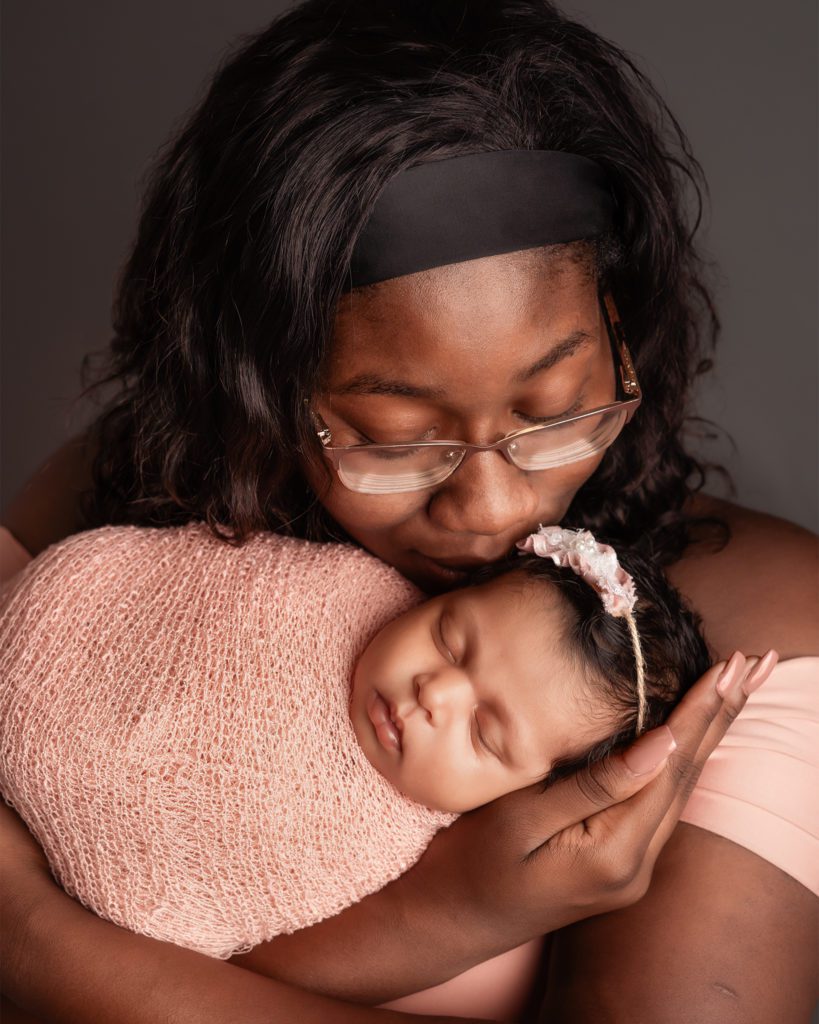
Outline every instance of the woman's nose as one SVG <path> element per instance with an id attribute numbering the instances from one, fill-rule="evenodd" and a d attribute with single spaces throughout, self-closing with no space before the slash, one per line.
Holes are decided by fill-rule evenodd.
<path id="1" fill-rule="evenodd" d="M 434 724 L 440 724 L 451 715 L 471 706 L 474 702 L 471 683 L 465 673 L 457 666 L 447 666 L 436 671 L 416 675 L 415 682 L 418 704 L 430 717 Z"/>
<path id="2" fill-rule="evenodd" d="M 526 473 L 509 463 L 500 451 L 477 452 L 467 459 L 430 499 L 428 515 L 439 526 L 451 532 L 498 536 L 506 534 L 514 538 L 523 534 L 538 517 L 539 497 Z"/>

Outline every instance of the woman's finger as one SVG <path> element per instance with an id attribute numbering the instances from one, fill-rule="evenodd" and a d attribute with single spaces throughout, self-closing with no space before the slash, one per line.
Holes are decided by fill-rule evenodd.
<path id="1" fill-rule="evenodd" d="M 739 681 L 742 694 L 747 697 L 759 687 L 768 678 L 778 662 L 778 652 L 770 650 L 762 657 L 750 656 L 746 658 L 746 667 L 744 676 Z M 721 722 L 717 718 L 708 731 L 702 742 L 699 754 L 704 764 L 707 759 L 724 737 L 725 733 L 721 726 Z M 722 697 L 732 707 L 734 700 L 729 692 Z"/>
<path id="2" fill-rule="evenodd" d="M 745 704 L 748 694 L 766 679 L 776 661 L 775 652 L 763 659 L 745 657 L 738 651 L 719 672 L 715 689 L 721 707 L 695 747 L 696 732 L 690 721 L 691 715 L 684 717 L 682 703 L 669 720 L 676 737 L 680 737 L 678 749 L 669 757 L 668 762 L 655 781 L 621 807 L 615 807 L 587 823 L 591 831 L 598 831 L 603 828 L 618 841 L 608 845 L 608 857 L 628 856 L 630 863 L 648 879 L 659 852 L 676 827 L 683 809 L 705 763 Z M 707 701 L 713 708 L 713 697 Z"/>
<path id="3" fill-rule="evenodd" d="M 775 651 L 770 651 L 761 659 L 755 656 L 745 658 L 740 652 L 736 652 L 729 661 L 717 680 L 716 690 L 721 706 L 695 749 L 690 752 L 690 770 L 686 773 L 685 784 L 680 786 L 668 810 L 669 824 L 672 829 L 698 779 L 703 767 L 745 705 L 748 697 L 769 675 L 776 663 L 778 656 Z M 681 727 L 674 722 L 679 707 L 668 720 L 671 728 L 680 743 Z"/>
<path id="4" fill-rule="evenodd" d="M 747 697 L 741 686 L 747 674 L 747 661 L 739 651 L 728 662 L 715 665 L 692 687 L 669 718 L 668 728 L 676 746 L 663 753 L 659 736 L 662 730 L 655 730 L 640 739 L 627 750 L 566 780 L 560 808 L 566 817 L 575 819 L 564 826 L 574 825 L 607 840 L 606 848 L 610 857 L 628 854 L 630 861 L 642 860 L 658 831 L 662 830 L 657 849 L 671 832 L 708 756 L 742 708 Z M 647 755 L 654 744 L 658 747 L 656 764 Z M 572 835 L 562 836 L 572 842 Z"/>
<path id="5" fill-rule="evenodd" d="M 528 842 L 534 849 L 575 825 L 588 829 L 592 820 L 622 807 L 623 817 L 638 820 L 627 804 L 651 784 L 651 826 L 644 819 L 639 822 L 647 844 L 671 805 L 689 769 L 698 756 L 701 743 L 723 708 L 723 701 L 715 686 L 726 665 L 720 663 L 711 668 L 691 689 L 669 720 L 668 725 L 649 731 L 621 754 L 615 754 L 554 784 L 549 790 L 548 801 L 526 801 L 527 812 L 524 820 Z M 670 758 L 674 758 L 677 768 L 673 773 L 666 770 Z M 602 827 L 608 824 L 605 819 L 595 824 Z"/>
<path id="6" fill-rule="evenodd" d="M 722 698 L 733 712 L 733 718 L 739 712 L 736 703 L 739 699 L 744 703 L 745 699 L 766 681 L 778 662 L 778 652 L 771 650 L 763 657 L 747 657 L 745 672 L 735 678 L 733 691 L 729 686 Z M 670 806 L 666 816 L 650 842 L 648 856 L 652 863 L 678 823 L 684 804 L 678 808 L 675 802 Z M 703 766 L 725 736 L 721 721 L 717 719 L 708 730 L 698 750 L 696 761 Z"/>

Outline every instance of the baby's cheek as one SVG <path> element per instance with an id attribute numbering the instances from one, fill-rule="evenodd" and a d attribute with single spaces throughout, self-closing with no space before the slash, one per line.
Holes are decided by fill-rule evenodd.
<path id="1" fill-rule="evenodd" d="M 464 798 L 469 800 L 471 805 L 470 809 L 486 804 L 517 789 L 521 788 L 524 784 L 519 777 L 508 768 L 496 760 L 485 759 L 468 784 L 464 786 L 463 792 Z"/>
<path id="2" fill-rule="evenodd" d="M 464 790 L 464 778 L 459 766 L 454 767 L 451 763 L 442 761 L 440 757 L 430 757 L 416 758 L 405 756 L 401 764 L 396 783 L 399 789 L 412 800 L 434 809 L 444 811 L 456 811 L 456 806 L 459 802 L 459 794 Z"/>
<path id="3" fill-rule="evenodd" d="M 439 772 L 437 778 L 430 779 L 430 790 L 435 792 L 438 809 L 459 813 L 463 813 L 489 802 L 506 790 L 500 785 L 496 774 L 479 764 L 473 765 L 461 765 L 458 770 L 447 773 Z"/>

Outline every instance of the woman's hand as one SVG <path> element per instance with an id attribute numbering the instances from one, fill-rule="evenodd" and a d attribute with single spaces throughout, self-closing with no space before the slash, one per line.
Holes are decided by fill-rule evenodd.
<path id="1" fill-rule="evenodd" d="M 539 785 L 512 793 L 462 817 L 435 839 L 411 873 L 414 892 L 407 897 L 416 906 L 447 908 L 460 924 L 458 931 L 482 948 L 484 957 L 582 919 L 636 902 L 647 890 L 658 853 L 671 834 L 705 762 L 744 705 L 748 692 L 765 680 L 776 661 L 776 655 L 747 659 L 737 652 L 728 663 L 717 664 L 696 683 L 670 717 L 669 724 L 644 735 L 625 752 L 555 784 L 544 793 Z M 669 749 L 673 734 L 677 749 Z"/>
<path id="2" fill-rule="evenodd" d="M 381 1002 L 445 980 L 479 962 L 534 937 L 580 919 L 634 902 L 646 891 L 658 852 L 671 834 L 703 764 L 745 702 L 745 691 L 756 668 L 763 679 L 773 664 L 736 655 L 728 666 L 731 685 L 721 697 L 715 683 L 725 665 L 714 666 L 691 690 L 669 721 L 678 747 L 669 757 L 663 754 L 664 729 L 645 735 L 626 753 L 558 783 L 542 794 L 539 785 L 514 793 L 465 816 L 437 836 L 419 862 L 397 881 L 322 924 L 266 943 L 235 962 L 303 988 L 281 988 L 245 970 L 127 932 L 94 917 L 67 897 L 52 880 L 41 850 L 12 810 L 0 804 L 0 872 L 3 884 L 3 969 L 9 997 L 55 1020 L 74 1019 L 81 1004 L 86 1020 L 148 1021 L 162 1014 L 172 1021 L 267 1021 L 285 1006 L 305 1022 L 314 1019 L 365 1020 L 369 1012 L 309 995 L 305 988 L 357 1002 Z M 152 993 L 149 1006 L 136 993 Z"/>
<path id="3" fill-rule="evenodd" d="M 540 784 L 512 793 L 462 817 L 437 835 L 418 862 L 394 882 L 335 916 L 307 929 L 263 943 L 233 961 L 253 970 L 323 993 L 363 1003 L 381 1003 L 439 983 L 519 944 L 582 919 L 633 903 L 646 892 L 659 851 L 670 836 L 703 765 L 745 703 L 745 687 L 765 680 L 776 659 L 735 657 L 715 666 L 694 685 L 668 721 L 677 747 L 669 754 L 670 731 L 664 727 L 648 733 L 626 751 L 541 791 Z M 730 684 L 723 696 L 716 688 L 719 676 Z"/>

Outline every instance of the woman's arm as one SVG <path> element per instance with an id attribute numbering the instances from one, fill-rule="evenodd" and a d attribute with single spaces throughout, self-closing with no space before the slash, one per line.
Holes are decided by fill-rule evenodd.
<path id="1" fill-rule="evenodd" d="M 293 985 L 359 1003 L 377 1003 L 425 988 L 542 933 L 634 901 L 645 892 L 656 856 L 675 824 L 688 791 L 711 750 L 744 703 L 745 658 L 733 659 L 734 685 L 721 698 L 714 684 L 722 666 L 715 666 L 689 693 L 670 721 L 679 746 L 669 760 L 666 732 L 646 733 L 631 750 L 540 793 L 540 786 L 514 793 L 463 817 L 436 837 L 420 861 L 396 882 L 325 923 L 273 942 L 246 957 L 248 965 L 287 982 L 278 985 L 234 966 L 122 930 L 82 909 L 52 883 L 40 851 L 14 814 L 4 806 L 0 844 L 3 894 L 5 990 L 12 1001 L 33 1014 L 55 1021 L 200 1022 L 283 1020 L 377 1020 L 380 1011 L 327 1003 Z"/>
<path id="2" fill-rule="evenodd" d="M 576 924 L 553 937 L 548 992 L 541 1019 L 549 1024 L 594 1024 L 602 1018 L 614 1024 L 676 1024 L 681 1020 L 767 1024 L 773 1021 L 808 1021 L 817 997 L 816 963 L 819 952 L 819 904 L 812 892 L 774 865 L 739 844 L 692 824 L 679 824 L 660 855 L 648 894 L 634 906 Z M 719 652 L 752 636 L 776 645 L 784 659 L 819 653 L 819 545 L 813 535 L 789 523 L 717 502 L 697 511 L 717 514 L 728 521 L 732 532 L 730 543 L 719 552 L 700 546 L 675 567 L 671 577 L 702 615 L 707 636 Z"/>
<path id="3" fill-rule="evenodd" d="M 699 681 L 669 721 L 679 746 L 668 761 L 663 754 L 664 729 L 646 735 L 623 757 L 614 757 L 541 793 L 538 786 L 514 793 L 463 817 L 435 839 L 417 864 L 393 884 L 338 916 L 310 929 L 262 944 L 235 961 L 276 977 L 361 1002 L 381 1002 L 445 980 L 479 962 L 565 924 L 636 901 L 646 890 L 655 858 L 676 823 L 688 792 L 706 759 L 744 703 L 744 658 L 738 657 L 735 684 L 722 700 L 714 688 L 720 665 Z M 376 964 L 377 970 L 362 974 L 360 963 Z M 645 769 L 652 760 L 656 765 L 638 776 L 631 767 Z"/>
<path id="4" fill-rule="evenodd" d="M 420 863 L 399 881 L 323 925 L 261 947 L 242 962 L 282 980 L 359 1002 L 379 1002 L 428 987 L 531 937 L 636 899 L 669 828 L 679 815 L 680 795 L 707 755 L 708 741 L 716 742 L 743 701 L 737 693 L 724 705 L 715 692 L 713 674 L 702 681 L 678 712 L 674 727 L 681 744 L 670 771 L 663 771 L 663 758 L 658 756 L 656 769 L 636 777 L 629 769 L 630 758 L 616 758 L 541 795 L 537 786 L 460 819 L 456 826 L 438 836 Z M 44 970 L 58 949 L 60 963 L 86 945 L 89 951 L 114 930 L 116 949 L 136 940 L 127 962 L 135 964 L 147 957 L 146 971 L 157 970 L 156 944 L 96 920 L 71 902 L 46 914 L 43 901 L 65 898 L 48 882 L 35 901 L 14 907 L 25 957 L 14 962 L 35 972 L 23 975 L 23 993 L 50 981 Z M 86 974 L 84 989 L 107 998 L 106 978 L 93 975 L 99 966 L 90 955 L 84 963 L 71 962 L 72 976 Z M 80 930 L 85 938 L 68 941 L 53 929 L 55 920 Z M 49 927 L 38 929 L 26 909 L 36 906 Z M 661 733 L 643 739 L 631 755 L 642 753 Z M 202 966 L 208 971 L 214 963 L 186 953 Z M 180 967 L 168 975 L 177 987 Z M 153 988 L 160 993 L 167 990 L 158 982 Z M 196 991 L 207 991 L 195 978 Z M 119 998 L 127 989 L 120 980 Z M 138 974 L 131 981 L 139 989 Z"/>
<path id="5" fill-rule="evenodd" d="M 64 444 L 45 460 L 3 511 L 2 523 L 27 551 L 35 556 L 51 544 L 84 528 L 79 505 L 80 495 L 91 486 L 91 468 L 94 453 L 93 444 L 86 435 L 78 435 Z"/>
<path id="6" fill-rule="evenodd" d="M 60 1024 L 157 1024 L 282 1024 L 296 1020 L 299 1024 L 416 1022 L 420 1024 L 454 1022 L 455 1018 L 408 1015 L 345 1003 L 262 977 L 242 968 L 120 929 L 85 910 L 52 884 L 43 855 L 15 814 L 0 801 L 0 872 L 2 876 L 2 944 L 0 948 L 4 996 L 35 1019 Z"/>

